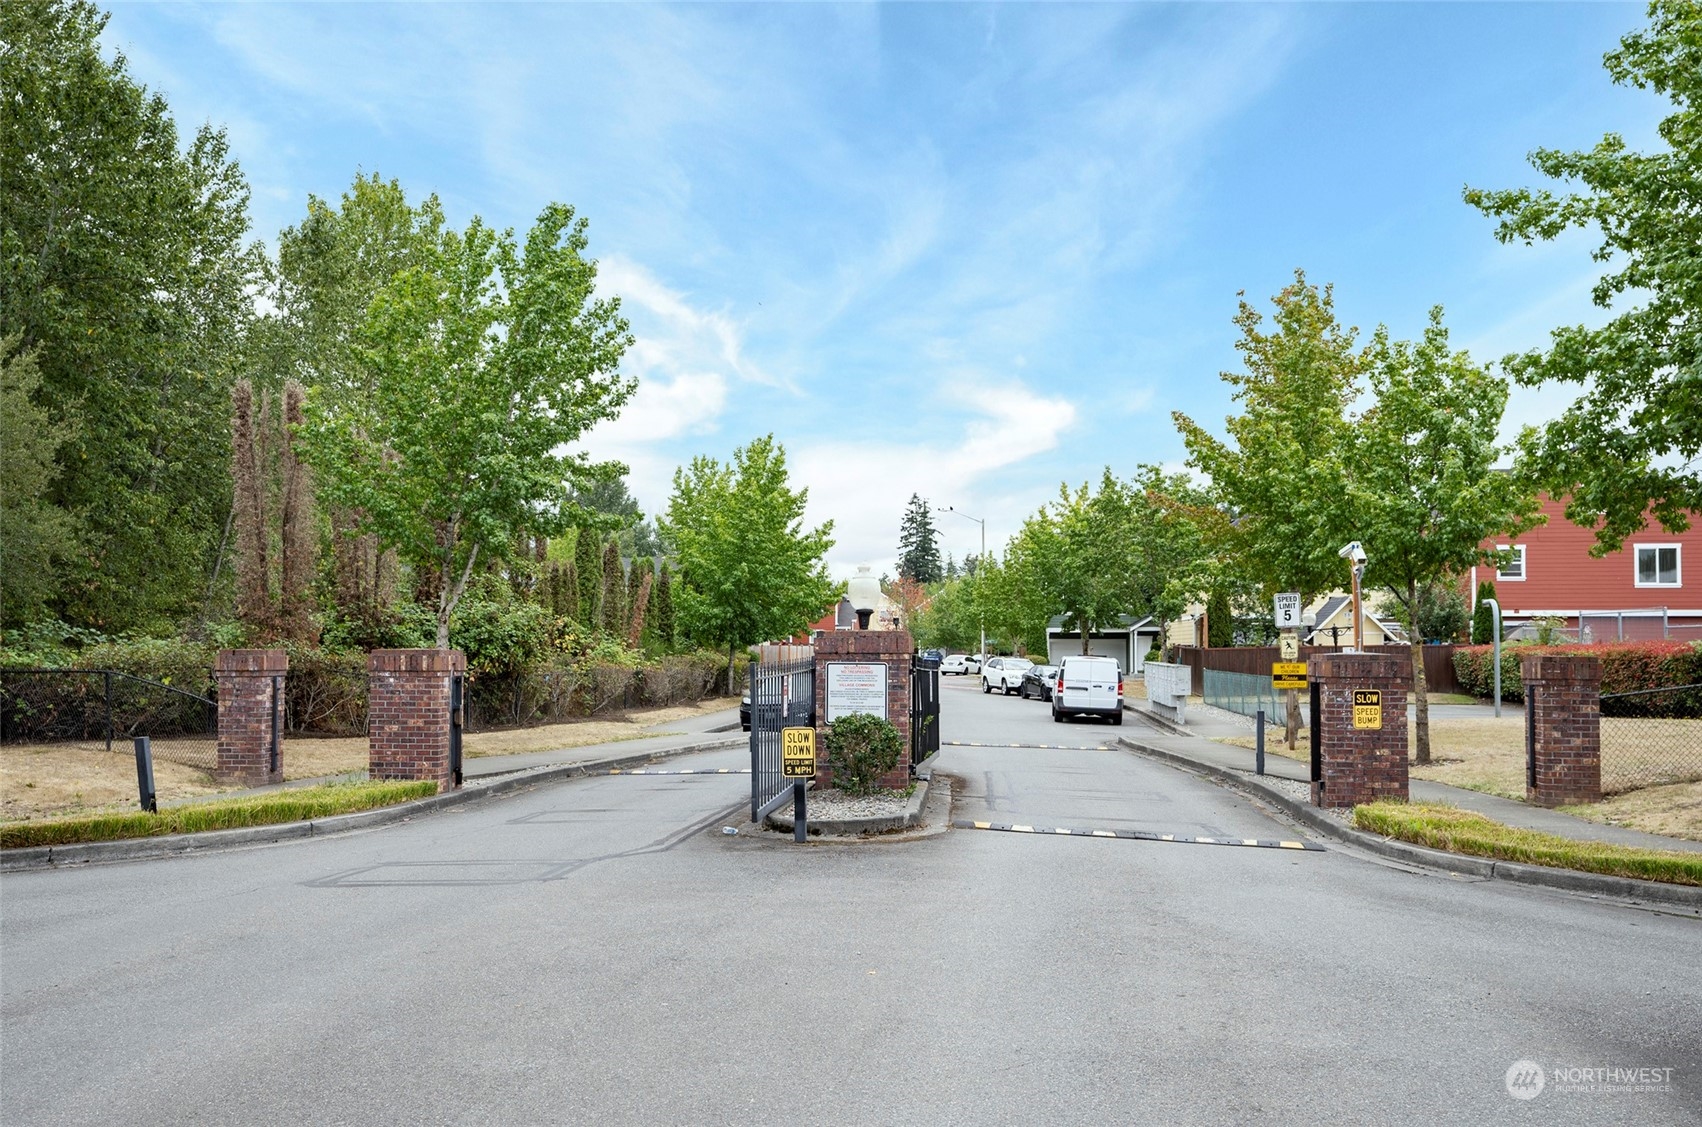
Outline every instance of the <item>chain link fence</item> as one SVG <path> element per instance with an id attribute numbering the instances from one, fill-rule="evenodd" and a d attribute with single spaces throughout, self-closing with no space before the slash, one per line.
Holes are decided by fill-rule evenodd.
<path id="1" fill-rule="evenodd" d="M 1653 786 L 1702 781 L 1702 683 L 1601 696 L 1601 765 L 1603 794 L 1612 794 Z"/>
<path id="2" fill-rule="evenodd" d="M 66 749 L 132 754 L 134 737 L 151 736 L 154 758 L 210 772 L 217 768 L 217 710 L 213 685 L 201 686 L 206 694 L 119 672 L 106 670 L 0 669 L 0 743 L 10 752 L 27 753 L 33 750 Z"/>
<path id="3" fill-rule="evenodd" d="M 1270 676 L 1230 672 L 1208 668 L 1203 671 L 1203 703 L 1253 718 L 1260 709 L 1265 711 L 1268 723 L 1284 727 L 1287 723 L 1286 704 L 1286 693 L 1272 690 Z M 1301 726 L 1307 725 L 1305 701 L 1301 705 Z"/>

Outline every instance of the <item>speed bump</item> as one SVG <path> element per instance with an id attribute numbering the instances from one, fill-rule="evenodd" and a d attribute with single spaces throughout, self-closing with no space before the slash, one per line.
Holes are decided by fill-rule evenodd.
<path id="1" fill-rule="evenodd" d="M 1089 751 L 1111 751 L 1111 747 L 1103 745 L 1090 746 L 1078 745 L 1058 745 L 1011 743 L 998 743 L 955 741 L 942 741 L 942 746 L 996 748 Z"/>
<path id="2" fill-rule="evenodd" d="M 953 828 L 1045 835 L 1108 838 L 1160 842 L 1294 850 L 1324 852 L 1325 848 L 1306 840 L 1278 840 L 1176 835 L 1137 830 L 1095 830 L 1054 827 L 1046 828 L 1020 824 L 1007 824 L 968 820 L 955 820 Z"/>

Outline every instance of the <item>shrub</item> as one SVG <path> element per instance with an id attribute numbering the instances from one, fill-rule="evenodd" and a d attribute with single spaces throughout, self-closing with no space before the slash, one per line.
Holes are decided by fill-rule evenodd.
<path id="1" fill-rule="evenodd" d="M 1645 642 L 1558 645 L 1554 646 L 1515 645 L 1503 647 L 1502 676 L 1502 696 L 1510 700 L 1524 700 L 1520 663 L 1521 657 L 1532 654 L 1576 654 L 1598 657 L 1603 665 L 1602 693 L 1611 694 L 1702 683 L 1702 643 L 1653 641 Z M 1493 646 L 1458 647 L 1452 654 L 1456 677 L 1464 691 L 1481 698 L 1493 695 Z M 1675 697 L 1661 699 L 1662 711 L 1693 708 L 1699 701 L 1679 702 Z M 1610 702 L 1610 712 L 1619 710 Z M 1702 696 L 1699 692 L 1684 697 Z"/>
<path id="2" fill-rule="evenodd" d="M 1471 642 L 1475 645 L 1485 645 L 1492 644 L 1494 640 L 1494 617 L 1491 610 L 1485 601 L 1497 598 L 1493 582 L 1484 581 L 1479 583 L 1476 595 L 1475 606 L 1471 621 Z"/>
<path id="3" fill-rule="evenodd" d="M 879 789 L 881 779 L 898 765 L 903 745 L 897 729 L 885 719 L 871 715 L 855 714 L 838 718 L 829 725 L 824 741 L 828 765 L 834 784 L 851 794 L 865 795 Z"/>

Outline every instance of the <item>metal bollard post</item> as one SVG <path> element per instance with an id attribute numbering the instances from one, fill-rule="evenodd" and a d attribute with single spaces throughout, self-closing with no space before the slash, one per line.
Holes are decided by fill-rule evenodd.
<path id="1" fill-rule="evenodd" d="M 807 839 L 806 806 L 806 784 L 801 781 L 793 784 L 794 798 L 794 840 L 798 843 L 804 843 Z"/>
<path id="2" fill-rule="evenodd" d="M 1258 709 L 1256 715 L 1256 773 L 1261 776 L 1265 774 L 1265 736 L 1266 714 L 1265 709 Z"/>
<path id="3" fill-rule="evenodd" d="M 150 737 L 143 736 L 134 738 L 134 745 L 140 806 L 144 812 L 157 813 L 157 805 Z"/>

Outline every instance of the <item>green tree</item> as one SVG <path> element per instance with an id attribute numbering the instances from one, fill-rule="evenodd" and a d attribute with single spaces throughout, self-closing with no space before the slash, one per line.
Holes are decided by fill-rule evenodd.
<path id="1" fill-rule="evenodd" d="M 932 523 L 929 505 L 913 492 L 900 525 L 898 571 L 900 577 L 912 579 L 921 584 L 937 582 L 944 577 L 937 542 L 937 533 Z"/>
<path id="2" fill-rule="evenodd" d="M 1630 151 L 1619 134 L 1608 134 L 1588 153 L 1538 148 L 1528 158 L 1540 173 L 1578 188 L 1558 195 L 1546 189 L 1465 190 L 1465 200 L 1499 221 L 1494 235 L 1500 242 L 1550 240 L 1575 227 L 1596 229 L 1603 238 L 1594 258 L 1619 265 L 1595 284 L 1592 297 L 1597 307 L 1621 310 L 1599 329 L 1576 325 L 1553 330 L 1550 348 L 1507 357 L 1503 366 L 1523 385 L 1580 384 L 1583 395 L 1558 418 L 1521 437 L 1521 463 L 1552 495 L 1568 497 L 1566 517 L 1582 527 L 1598 526 L 1594 554 L 1616 550 L 1652 516 L 1670 533 L 1687 530 L 1691 513 L 1702 509 L 1702 366 L 1702 218 L 1702 7 L 1693 0 L 1654 0 L 1649 7 L 1650 26 L 1626 36 L 1603 60 L 1613 81 L 1669 96 L 1677 109 L 1658 126 L 1667 149 L 1648 154 Z"/>
<path id="3" fill-rule="evenodd" d="M 935 590 L 928 605 L 917 617 L 913 632 L 919 645 L 926 648 L 938 648 L 957 651 L 973 650 L 977 647 L 980 620 L 970 588 L 971 581 L 961 578 L 948 580 Z"/>
<path id="4" fill-rule="evenodd" d="M 675 642 L 675 616 L 672 592 L 672 577 L 666 561 L 661 566 L 658 576 L 654 604 L 654 628 L 657 639 L 665 649 L 671 649 Z"/>
<path id="5" fill-rule="evenodd" d="M 702 455 L 676 471 L 666 518 L 659 531 L 673 545 L 679 577 L 673 592 L 678 629 L 697 643 L 726 646 L 730 658 L 735 647 L 789 637 L 804 628 L 837 599 L 842 588 L 828 578 L 823 558 L 832 544 L 832 521 L 810 530 L 803 521 L 808 491 L 790 489 L 784 449 L 769 434 L 735 450 L 727 465 Z"/>
<path id="6" fill-rule="evenodd" d="M 29 624 L 45 616 L 48 604 L 58 591 L 58 570 L 73 554 L 77 529 L 73 514 L 48 502 L 49 489 L 60 472 L 54 455 L 77 427 L 76 415 L 68 413 L 55 420 L 34 400 L 41 381 L 34 351 L 19 350 L 19 333 L 0 341 L 0 576 L 0 621 L 9 628 Z"/>
<path id="7" fill-rule="evenodd" d="M 624 639 L 627 628 L 627 614 L 626 581 L 618 543 L 611 538 L 604 546 L 601 565 L 602 587 L 600 602 L 600 624 L 603 630 L 612 636 Z"/>
<path id="8" fill-rule="evenodd" d="M 54 570 L 51 609 L 74 623 L 108 630 L 166 630 L 195 609 L 221 556 L 220 539 L 230 504 L 226 412 L 233 370 L 265 267 L 263 252 L 248 239 L 248 189 L 222 131 L 203 126 L 184 147 L 166 102 L 134 81 L 121 52 L 104 58 L 99 39 L 107 17 L 81 0 L 16 0 L 0 6 L 0 66 L 4 72 L 0 130 L 0 338 L 16 336 L 24 350 L 35 350 L 42 380 L 33 401 L 53 419 L 81 418 L 58 450 L 59 471 L 47 484 L 45 503 L 79 518 L 78 551 Z"/>
<path id="9" fill-rule="evenodd" d="M 1347 574 L 1336 552 L 1349 537 L 1353 521 L 1342 484 L 1348 476 L 1348 408 L 1357 395 L 1365 356 L 1355 348 L 1356 329 L 1343 329 L 1336 320 L 1331 288 L 1312 286 L 1298 270 L 1294 282 L 1275 296 L 1274 330 L 1265 332 L 1261 314 L 1243 299 L 1236 320 L 1243 337 L 1237 344 L 1247 372 L 1222 374 L 1242 412 L 1225 420 L 1231 443 L 1216 438 L 1179 411 L 1172 414 L 1189 453 L 1188 463 L 1211 478 L 1213 493 L 1230 518 L 1215 528 L 1215 546 L 1228 565 L 1258 583 L 1267 594 L 1285 590 L 1300 591 L 1304 603 L 1344 582 Z"/>
<path id="10" fill-rule="evenodd" d="M 601 606 L 603 567 L 597 538 L 592 530 L 581 527 L 576 534 L 573 563 L 578 590 L 578 620 L 588 627 L 594 627 L 601 622 Z"/>
<path id="11" fill-rule="evenodd" d="M 1479 583 L 1476 595 L 1476 603 L 1471 625 L 1471 642 L 1475 645 L 1484 645 L 1492 643 L 1495 639 L 1495 626 L 1493 612 L 1485 601 L 1497 599 L 1495 586 L 1492 581 L 1485 580 Z"/>
<path id="12" fill-rule="evenodd" d="M 1234 646 L 1235 640 L 1235 623 L 1229 595 L 1226 588 L 1220 586 L 1212 589 L 1206 603 L 1207 629 L 1207 645 L 1214 648 Z"/>
<path id="13" fill-rule="evenodd" d="M 1380 327 L 1370 349 L 1369 379 L 1374 402 L 1352 429 L 1352 472 L 1347 491 L 1367 557 L 1365 583 L 1388 587 L 1408 609 L 1409 620 L 1415 619 L 1420 588 L 1496 557 L 1484 540 L 1501 535 L 1516 536 L 1538 522 L 1538 505 L 1530 489 L 1511 474 L 1494 472 L 1501 450 L 1495 440 L 1508 393 L 1506 384 L 1461 352 L 1450 350 L 1440 306 L 1435 308 L 1420 342 L 1391 341 Z M 1429 763 L 1428 697 L 1423 665 L 1423 639 L 1415 629 L 1409 636 L 1416 723 L 1415 762 Z"/>
<path id="14" fill-rule="evenodd" d="M 359 335 L 359 385 L 350 389 L 315 388 L 304 433 L 327 498 L 354 511 L 425 580 L 436 612 L 438 647 L 448 646 L 450 620 L 481 554 L 505 558 L 522 535 L 556 535 L 581 515 L 569 492 L 578 484 L 622 472 L 617 464 L 594 465 L 584 452 L 569 452 L 593 423 L 616 416 L 635 386 L 617 372 L 620 357 L 631 342 L 617 300 L 594 297 L 595 263 L 584 257 L 586 223 L 563 204 L 546 206 L 521 248 L 510 231 L 496 233 L 476 217 L 464 232 L 444 231 L 422 264 L 400 271 L 374 298 Z"/>

